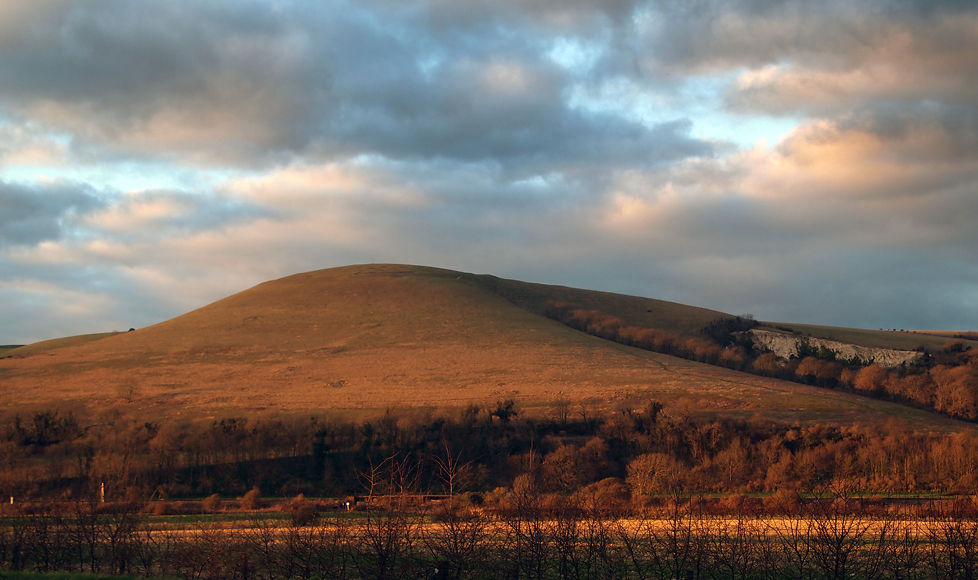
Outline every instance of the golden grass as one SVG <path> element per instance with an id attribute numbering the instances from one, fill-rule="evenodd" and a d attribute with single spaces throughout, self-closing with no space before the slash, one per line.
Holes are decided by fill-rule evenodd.
<path id="1" fill-rule="evenodd" d="M 959 423 L 891 404 L 740 373 L 626 347 L 578 332 L 500 298 L 498 287 L 487 287 L 484 277 L 428 268 L 375 265 L 322 270 L 268 282 L 187 314 L 153 326 L 76 345 L 0 360 L 7 409 L 74 403 L 96 409 L 117 406 L 158 418 L 173 416 L 197 418 L 259 412 L 305 412 L 327 410 L 357 414 L 401 406 L 454 408 L 512 398 L 528 410 L 542 412 L 559 399 L 601 408 L 638 405 L 650 398 L 665 402 L 668 412 L 773 417 L 790 421 L 846 423 L 876 422 L 900 415 L 923 429 L 956 429 Z M 602 311 L 643 309 L 645 315 L 692 326 L 719 313 L 642 299 L 561 289 L 556 297 L 570 296 L 583 305 L 599 305 L 606 296 L 612 305 Z M 526 294 L 543 294 L 548 286 L 526 285 Z M 135 385 L 133 403 L 124 402 L 131 385 Z M 520 283 L 501 280 L 514 292 Z M 665 304 L 664 312 L 655 312 L 654 304 Z"/>

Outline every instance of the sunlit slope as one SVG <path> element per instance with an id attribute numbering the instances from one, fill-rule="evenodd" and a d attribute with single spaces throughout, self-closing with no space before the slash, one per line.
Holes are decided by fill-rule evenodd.
<path id="1" fill-rule="evenodd" d="M 268 282 L 158 325 L 71 347 L 0 360 L 5 409 L 34 408 L 73 402 L 97 409 L 118 406 L 156 416 L 226 416 L 263 410 L 280 411 L 298 410 L 375 411 L 394 406 L 456 407 L 513 398 L 530 411 L 544 409 L 559 398 L 606 409 L 656 398 L 674 413 L 718 413 L 751 416 L 756 414 L 790 420 L 843 422 L 884 420 L 898 414 L 926 427 L 944 428 L 954 423 L 890 404 L 747 375 L 625 347 L 586 335 L 510 303 L 485 288 L 484 280 L 467 274 L 427 268 L 379 265 L 350 267 L 306 273 Z"/>

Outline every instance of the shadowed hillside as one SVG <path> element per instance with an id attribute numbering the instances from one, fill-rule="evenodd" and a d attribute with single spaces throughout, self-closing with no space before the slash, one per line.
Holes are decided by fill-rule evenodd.
<path id="1" fill-rule="evenodd" d="M 538 314 L 544 314 L 549 303 L 555 302 L 572 304 L 577 308 L 600 311 L 604 314 L 622 319 L 635 326 L 654 328 L 686 335 L 695 333 L 717 318 L 731 318 L 731 315 L 707 309 L 647 298 L 558 286 L 538 284 L 502 279 L 493 276 L 482 275 L 471 277 L 488 291 L 495 294 L 516 305 Z"/>
<path id="2" fill-rule="evenodd" d="M 461 407 L 469 404 L 513 398 L 526 408 L 548 407 L 559 399 L 606 408 L 653 399 L 666 402 L 676 413 L 760 415 L 785 420 L 848 422 L 902 416 L 932 427 L 958 425 L 913 409 L 709 366 L 615 344 L 572 329 L 538 314 L 548 300 L 566 300 L 639 322 L 689 333 L 723 314 L 661 301 L 518 282 L 431 268 L 371 264 L 317 271 L 268 282 L 168 321 L 150 327 L 68 347 L 0 360 L 0 377 L 5 387 L 7 410 L 73 402 L 92 409 L 115 405 L 159 416 L 208 417 L 263 410 L 276 411 L 334 410 L 371 412 L 393 406 Z"/>

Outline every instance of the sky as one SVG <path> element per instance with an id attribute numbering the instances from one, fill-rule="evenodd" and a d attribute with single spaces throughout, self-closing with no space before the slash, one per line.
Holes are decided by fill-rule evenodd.
<path id="1" fill-rule="evenodd" d="M 61 336 L 149 326 L 275 277 L 358 263 L 407 263 L 670 300 L 768 320 L 870 328 L 978 330 L 978 8 L 973 1 L 860 0 L 796 1 L 466 0 L 258 1 L 17 0 L 0 3 L 0 344 L 21 344 Z"/>

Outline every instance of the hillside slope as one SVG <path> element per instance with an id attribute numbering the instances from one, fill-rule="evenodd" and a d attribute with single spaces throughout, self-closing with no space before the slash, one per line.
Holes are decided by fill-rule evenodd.
<path id="1" fill-rule="evenodd" d="M 455 407 L 513 398 L 526 408 L 545 408 L 560 399 L 607 408 L 654 399 L 665 402 L 672 412 L 762 415 L 786 420 L 847 422 L 884 420 L 892 416 L 906 417 L 927 428 L 956 428 L 957 423 L 887 403 L 739 373 L 614 344 L 571 329 L 535 313 L 548 299 L 566 300 L 628 317 L 639 316 L 679 330 L 699 328 L 721 313 L 646 299 L 517 282 L 430 268 L 389 265 L 370 265 L 321 270 L 270 281 L 158 325 L 64 348 L 0 360 L 6 411 L 72 403 L 90 408 L 117 407 L 158 417 L 178 415 L 199 418 L 261 411 L 374 411 L 397 405 Z"/>

